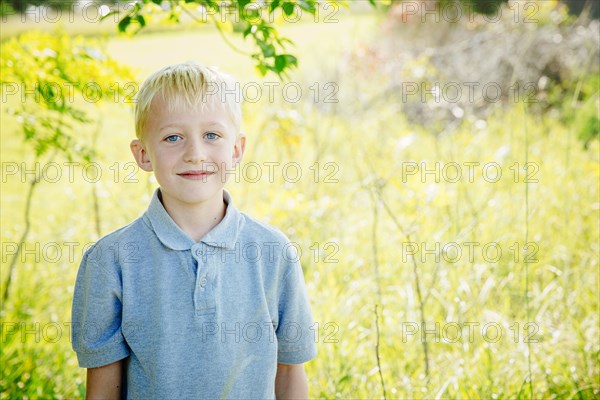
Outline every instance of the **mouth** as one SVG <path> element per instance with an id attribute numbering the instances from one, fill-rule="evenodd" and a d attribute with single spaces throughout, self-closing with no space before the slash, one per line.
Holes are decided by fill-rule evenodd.
<path id="1" fill-rule="evenodd" d="M 210 176 L 215 174 L 215 172 L 211 171 L 203 171 L 200 170 L 196 171 L 187 171 L 180 173 L 176 174 L 179 176 L 185 179 L 194 180 L 205 180 L 209 178 Z"/>

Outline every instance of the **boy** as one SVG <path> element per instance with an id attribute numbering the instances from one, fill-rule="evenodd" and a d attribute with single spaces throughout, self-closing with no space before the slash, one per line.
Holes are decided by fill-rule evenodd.
<path id="1" fill-rule="evenodd" d="M 138 94 L 135 115 L 137 139 L 132 141 L 131 149 L 140 169 L 153 172 L 159 185 L 146 212 L 132 223 L 102 238 L 84 254 L 76 281 L 73 303 L 73 345 L 81 367 L 87 368 L 87 398 L 186 399 L 249 398 L 308 398 L 308 386 L 303 364 L 317 355 L 311 332 L 312 319 L 301 268 L 294 248 L 282 233 L 239 212 L 224 187 L 229 174 L 243 157 L 246 137 L 240 132 L 241 116 L 240 100 L 235 97 L 235 81 L 219 71 L 192 63 L 168 66 L 150 76 L 142 85 Z"/>

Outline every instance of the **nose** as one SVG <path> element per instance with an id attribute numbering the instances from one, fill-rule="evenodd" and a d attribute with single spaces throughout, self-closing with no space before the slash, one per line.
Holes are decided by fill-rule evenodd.
<path id="1" fill-rule="evenodd" d="M 189 138 L 185 146 L 184 159 L 185 162 L 196 164 L 196 163 L 200 163 L 206 161 L 206 155 L 204 149 L 202 145 L 199 140 L 193 138 Z"/>

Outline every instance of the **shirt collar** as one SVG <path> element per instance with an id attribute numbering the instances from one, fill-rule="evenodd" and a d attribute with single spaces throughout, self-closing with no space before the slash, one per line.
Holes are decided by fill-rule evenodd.
<path id="1" fill-rule="evenodd" d="M 189 250 L 197 243 L 179 227 L 168 214 L 159 198 L 160 188 L 157 188 L 153 195 L 148 209 L 145 213 L 143 217 L 149 224 L 154 231 L 161 242 L 166 246 L 174 250 Z M 235 248 L 235 244 L 243 221 L 238 210 L 234 206 L 230 194 L 225 190 L 223 190 L 223 198 L 227 206 L 225 215 L 218 225 L 209 231 L 201 240 L 206 245 L 225 248 L 230 250 Z"/>

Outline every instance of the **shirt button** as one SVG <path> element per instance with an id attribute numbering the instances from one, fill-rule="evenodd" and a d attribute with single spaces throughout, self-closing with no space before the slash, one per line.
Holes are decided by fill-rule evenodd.
<path id="1" fill-rule="evenodd" d="M 200 257 L 202 255 L 202 251 L 200 249 L 196 249 L 195 252 L 196 256 Z"/>
<path id="2" fill-rule="evenodd" d="M 200 282 L 200 286 L 202 287 L 206 286 L 207 283 L 207 279 L 206 278 L 202 278 Z"/>

